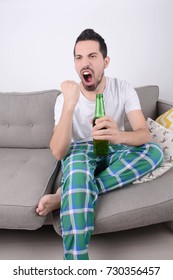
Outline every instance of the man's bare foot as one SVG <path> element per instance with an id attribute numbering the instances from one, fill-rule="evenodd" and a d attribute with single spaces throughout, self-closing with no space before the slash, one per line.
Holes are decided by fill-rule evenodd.
<path id="1" fill-rule="evenodd" d="M 59 188 L 55 194 L 48 194 L 42 197 L 39 203 L 37 208 L 36 209 L 37 214 L 39 214 L 41 216 L 45 216 L 49 213 L 56 209 L 60 208 L 61 196 L 61 188 Z"/>

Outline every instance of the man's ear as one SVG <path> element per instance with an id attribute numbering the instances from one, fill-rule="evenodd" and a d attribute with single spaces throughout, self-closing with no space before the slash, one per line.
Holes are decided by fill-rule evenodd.
<path id="1" fill-rule="evenodd" d="M 105 68 L 107 68 L 110 62 L 110 57 L 107 56 L 104 60 L 105 62 Z"/>

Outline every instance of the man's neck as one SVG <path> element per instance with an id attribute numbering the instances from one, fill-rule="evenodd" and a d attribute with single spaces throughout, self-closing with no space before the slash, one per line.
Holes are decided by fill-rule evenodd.
<path id="1" fill-rule="evenodd" d="M 104 90 L 106 85 L 106 79 L 104 76 L 101 82 L 98 86 L 94 91 L 87 91 L 83 86 L 81 82 L 80 87 L 80 89 L 82 93 L 88 100 L 93 101 L 96 99 L 96 94 L 103 93 Z"/>

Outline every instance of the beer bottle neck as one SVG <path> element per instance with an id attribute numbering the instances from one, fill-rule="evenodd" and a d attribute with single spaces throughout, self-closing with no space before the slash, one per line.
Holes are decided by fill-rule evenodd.
<path id="1" fill-rule="evenodd" d="M 104 107 L 103 94 L 97 94 L 96 97 L 96 101 L 95 114 L 95 118 L 99 118 L 100 117 L 105 116 L 105 111 Z"/>

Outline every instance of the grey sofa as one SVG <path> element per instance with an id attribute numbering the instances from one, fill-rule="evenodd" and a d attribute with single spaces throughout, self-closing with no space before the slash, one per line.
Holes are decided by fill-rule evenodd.
<path id="1" fill-rule="evenodd" d="M 49 148 L 49 144 L 54 125 L 54 114 L 53 109 L 58 92 L 56 89 L 49 91 L 28 93 L 0 93 L 0 228 L 13 229 L 27 229 L 32 230 L 40 227 L 45 223 L 45 218 L 37 215 L 35 209 L 41 197 L 45 194 L 51 192 L 56 175 L 57 162 L 53 157 Z"/>
<path id="2" fill-rule="evenodd" d="M 51 153 L 49 148 L 49 144 L 54 125 L 54 106 L 57 95 L 61 92 L 56 90 L 28 93 L 0 93 L 0 228 L 13 229 L 25 229 L 32 230 L 40 228 L 43 224 L 53 223 L 54 228 L 59 235 L 61 231 L 59 220 L 59 210 L 54 211 L 47 218 L 38 216 L 35 211 L 38 202 L 44 194 L 55 192 L 60 183 L 61 175 L 60 166 L 60 162 L 56 162 Z M 110 232 L 129 229 L 163 222 L 168 222 L 171 228 L 173 225 L 173 190 L 172 186 L 173 176 L 173 171 L 169 170 L 166 174 L 150 182 L 135 185 L 131 185 L 99 196 L 96 210 L 94 234 Z M 154 119 L 159 115 L 173 107 L 172 103 L 159 100 L 159 88 L 156 86 L 141 87 L 136 89 L 139 96 L 142 108 L 145 116 Z M 126 118 L 125 125 L 126 129 L 130 129 Z"/>

